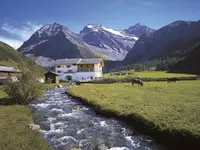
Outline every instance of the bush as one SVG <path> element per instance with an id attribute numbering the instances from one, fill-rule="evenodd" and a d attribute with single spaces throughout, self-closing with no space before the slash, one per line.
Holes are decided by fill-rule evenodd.
<path id="1" fill-rule="evenodd" d="M 68 76 L 70 75 L 66 76 L 66 80 L 71 81 L 72 80 L 72 76 Z"/>
<path id="2" fill-rule="evenodd" d="M 16 82 L 12 82 L 10 79 L 8 83 L 5 87 L 4 90 L 7 94 L 12 103 L 19 104 L 27 104 L 36 98 L 40 97 L 41 96 L 43 92 L 43 88 L 42 84 L 38 82 L 38 80 L 40 77 L 39 73 L 36 66 L 33 64 L 29 64 L 29 67 L 27 68 L 23 68 L 22 66 L 20 70 L 22 71 L 17 77 L 18 80 Z"/>

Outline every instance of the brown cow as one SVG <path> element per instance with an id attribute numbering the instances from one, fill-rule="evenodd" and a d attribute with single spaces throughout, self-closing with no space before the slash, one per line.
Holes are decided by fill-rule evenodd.
<path id="1" fill-rule="evenodd" d="M 139 79 L 132 79 L 131 83 L 132 85 L 137 84 L 139 85 L 137 86 L 143 86 L 143 82 Z"/>

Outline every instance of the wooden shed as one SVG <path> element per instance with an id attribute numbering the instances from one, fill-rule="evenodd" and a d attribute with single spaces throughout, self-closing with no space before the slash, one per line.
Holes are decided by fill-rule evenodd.
<path id="1" fill-rule="evenodd" d="M 18 69 L 16 69 L 12 67 L 2 66 L 0 66 L 0 84 L 4 84 L 8 83 L 8 79 L 11 78 L 12 81 L 14 81 L 18 78 L 16 77 L 22 72 Z"/>
<path id="2" fill-rule="evenodd" d="M 59 75 L 57 73 L 50 71 L 44 74 L 45 76 L 45 82 L 48 83 L 59 83 Z"/>
<path id="3" fill-rule="evenodd" d="M 21 71 L 12 67 L 2 66 L 0 66 L 0 79 L 7 79 L 11 77 L 16 76 L 20 73 L 21 73 Z"/>

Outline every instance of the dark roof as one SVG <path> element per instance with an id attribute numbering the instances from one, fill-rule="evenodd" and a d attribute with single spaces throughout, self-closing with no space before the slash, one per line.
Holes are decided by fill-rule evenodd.
<path id="1" fill-rule="evenodd" d="M 0 71 L 5 72 L 22 72 L 18 69 L 16 69 L 12 67 L 2 66 L 0 66 Z"/>
<path id="2" fill-rule="evenodd" d="M 57 73 L 52 71 L 49 71 L 43 75 L 52 74 L 53 74 L 57 76 L 59 76 L 59 74 L 57 74 Z"/>
<path id="3" fill-rule="evenodd" d="M 57 65 L 68 64 L 75 64 L 81 59 L 59 59 L 55 61 L 56 66 Z"/>
<path id="4" fill-rule="evenodd" d="M 56 66 L 57 65 L 68 64 L 96 64 L 101 62 L 103 60 L 100 58 L 96 58 L 86 59 L 82 59 L 78 58 L 80 59 L 59 59 L 55 61 Z"/>

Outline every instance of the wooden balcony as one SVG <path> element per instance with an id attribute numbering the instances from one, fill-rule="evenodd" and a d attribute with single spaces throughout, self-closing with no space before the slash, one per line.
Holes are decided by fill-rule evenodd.
<path id="1" fill-rule="evenodd" d="M 79 72 L 94 72 L 94 69 L 86 68 L 80 68 L 76 71 Z"/>

